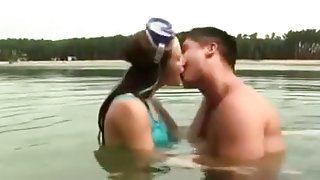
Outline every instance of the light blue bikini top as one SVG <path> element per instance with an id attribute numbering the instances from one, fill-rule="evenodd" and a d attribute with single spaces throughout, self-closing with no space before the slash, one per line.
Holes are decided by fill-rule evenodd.
<path id="1" fill-rule="evenodd" d="M 159 114 L 159 119 L 156 119 L 153 115 L 149 108 L 148 110 L 149 118 L 152 127 L 151 128 L 152 131 L 151 132 L 152 138 L 155 146 L 161 148 L 161 147 L 165 148 L 166 147 L 170 147 L 172 144 L 170 140 L 170 139 L 167 128 L 161 116 Z M 117 96 L 115 99 L 134 98 L 136 98 L 133 94 L 129 93 L 128 93 Z"/>

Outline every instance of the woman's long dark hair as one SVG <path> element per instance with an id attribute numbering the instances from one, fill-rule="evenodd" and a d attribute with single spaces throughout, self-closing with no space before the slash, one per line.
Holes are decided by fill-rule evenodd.
<path id="1" fill-rule="evenodd" d="M 160 62 L 160 65 L 154 63 L 155 49 L 151 44 L 148 39 L 145 31 L 140 31 L 131 37 L 130 41 L 128 45 L 124 51 L 124 55 L 125 61 L 130 62 L 131 66 L 126 73 L 119 85 L 116 86 L 102 104 L 99 111 L 98 118 L 99 131 L 98 140 L 101 145 L 101 136 L 103 145 L 105 143 L 104 134 L 104 126 L 105 116 L 111 104 L 115 97 L 119 95 L 127 93 L 131 93 L 140 99 L 145 103 L 144 99 L 148 98 L 153 93 L 152 89 L 141 94 L 140 92 L 150 87 L 156 83 L 161 70 L 166 66 L 168 61 L 171 56 L 171 50 L 165 51 L 165 52 Z"/>

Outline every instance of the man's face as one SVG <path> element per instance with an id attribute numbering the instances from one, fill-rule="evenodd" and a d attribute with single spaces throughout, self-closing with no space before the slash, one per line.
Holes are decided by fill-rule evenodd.
<path id="1" fill-rule="evenodd" d="M 199 82 L 204 69 L 206 57 L 205 54 L 205 48 L 204 48 L 198 43 L 190 39 L 186 39 L 183 44 L 182 46 L 182 50 L 183 56 L 185 63 L 184 67 L 184 71 L 181 75 L 182 80 L 185 88 L 197 88 L 198 82 Z"/>

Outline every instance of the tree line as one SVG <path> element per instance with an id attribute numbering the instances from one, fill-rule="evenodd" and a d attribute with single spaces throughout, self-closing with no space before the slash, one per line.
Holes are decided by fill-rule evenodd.
<path id="1" fill-rule="evenodd" d="M 115 35 L 117 36 L 90 38 L 77 38 L 53 41 L 53 40 L 14 39 L 6 39 L 0 40 L 0 61 L 7 61 L 20 59 L 25 60 L 49 60 L 51 59 L 66 60 L 68 56 L 76 57 L 79 60 L 115 60 L 122 59 L 122 50 L 125 46 L 130 36 Z M 248 34 L 238 34 L 236 37 L 238 49 L 238 59 L 252 59 L 256 60 L 267 59 L 320 59 L 320 30 L 310 29 L 297 31 L 290 31 L 281 36 L 279 36 L 274 33 L 267 35 L 263 38 L 258 38 L 258 33 Z M 178 35 L 180 41 L 183 41 L 187 32 L 180 32 Z"/>

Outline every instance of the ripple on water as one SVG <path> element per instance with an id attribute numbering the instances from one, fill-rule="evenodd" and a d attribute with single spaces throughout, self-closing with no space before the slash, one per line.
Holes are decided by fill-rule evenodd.
<path id="1" fill-rule="evenodd" d="M 47 123 L 43 125 L 32 126 L 30 127 L 17 128 L 3 129 L 5 130 L 0 129 L 0 134 L 5 133 L 12 132 L 23 131 L 37 129 L 46 128 L 56 125 L 64 123 L 71 121 L 72 120 L 59 120 L 61 121 L 50 122 L 52 123 Z"/>

